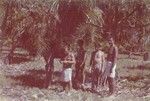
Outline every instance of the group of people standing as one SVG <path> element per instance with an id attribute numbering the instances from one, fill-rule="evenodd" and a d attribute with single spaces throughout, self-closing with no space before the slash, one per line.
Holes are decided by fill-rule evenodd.
<path id="1" fill-rule="evenodd" d="M 110 45 L 107 53 L 106 60 L 105 58 L 103 50 L 102 52 L 102 47 L 99 43 L 95 43 L 95 50 L 92 52 L 91 57 L 90 63 L 91 77 L 92 84 L 91 89 L 93 91 L 98 89 L 96 88 L 100 85 L 105 85 L 106 81 L 108 83 L 109 91 L 110 94 L 113 94 L 115 91 L 115 74 L 116 64 L 118 52 L 117 46 L 115 44 L 113 38 L 110 38 L 108 41 L 109 45 Z M 85 81 L 85 72 L 84 74 L 85 68 L 85 63 L 88 57 L 87 56 L 87 51 L 83 48 L 84 44 L 83 40 L 79 40 L 78 43 L 79 48 L 78 49 L 76 54 L 75 54 L 70 51 L 69 47 L 65 47 L 65 55 L 61 62 L 63 65 L 63 70 L 62 74 L 63 82 L 62 82 L 64 90 L 66 90 L 66 88 L 71 89 L 73 85 L 76 89 L 83 87 L 82 86 L 84 85 Z M 72 74 L 73 66 L 75 66 L 75 76 L 74 78 Z"/>

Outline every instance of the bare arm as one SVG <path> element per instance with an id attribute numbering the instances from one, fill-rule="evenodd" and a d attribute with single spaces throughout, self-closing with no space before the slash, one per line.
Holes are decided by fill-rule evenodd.
<path id="1" fill-rule="evenodd" d="M 115 45 L 115 47 L 114 50 L 115 48 L 114 55 L 114 59 L 113 66 L 116 64 L 118 56 L 118 49 Z"/>
<path id="2" fill-rule="evenodd" d="M 92 66 L 93 62 L 94 52 L 92 52 L 90 62 L 90 66 Z"/>
<path id="3" fill-rule="evenodd" d="M 104 71 L 105 67 L 105 57 L 103 52 L 102 59 L 102 71 Z"/>
<path id="4" fill-rule="evenodd" d="M 72 52 L 71 57 L 73 58 L 69 61 L 67 62 L 74 64 L 76 63 L 74 54 Z"/>
<path id="5" fill-rule="evenodd" d="M 74 64 L 76 63 L 75 60 L 74 54 L 69 54 L 71 55 L 71 59 L 69 60 L 60 61 L 63 63 L 67 63 Z"/>

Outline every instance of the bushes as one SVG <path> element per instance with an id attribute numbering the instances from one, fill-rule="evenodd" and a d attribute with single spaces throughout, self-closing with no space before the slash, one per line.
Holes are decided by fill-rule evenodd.
<path id="1" fill-rule="evenodd" d="M 145 27 L 149 18 L 148 12 L 149 12 L 145 2 L 140 3 L 136 1 L 128 2 L 131 1 L 122 2 L 113 0 L 112 2 L 108 1 L 103 1 L 103 2 L 92 0 L 68 0 L 70 1 L 64 0 L 29 0 L 31 1 L 25 0 L 3 0 L 3 6 L 5 14 L 3 18 L 2 27 L 3 34 L 7 39 L 11 39 L 13 45 L 20 44 L 29 51 L 33 54 L 42 54 L 44 50 L 49 50 L 50 47 L 60 44 L 73 44 L 79 39 L 83 38 L 86 43 L 86 46 L 90 46 L 89 44 L 93 43 L 94 41 L 103 43 L 107 38 L 109 34 L 105 32 L 111 32 L 111 34 L 114 38 L 119 46 L 121 46 L 120 49 L 122 51 L 126 50 L 128 44 L 132 47 L 134 43 L 139 45 L 137 48 L 141 47 L 142 41 L 143 36 L 148 36 L 148 27 Z M 143 15 L 139 15 L 140 11 L 141 11 Z M 137 37 L 135 38 L 132 37 Z"/>

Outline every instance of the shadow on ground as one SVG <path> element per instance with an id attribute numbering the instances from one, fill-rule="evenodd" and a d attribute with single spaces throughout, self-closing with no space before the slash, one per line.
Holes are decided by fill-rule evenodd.
<path id="1" fill-rule="evenodd" d="M 12 58 L 11 59 L 10 64 L 19 64 L 24 62 L 28 62 L 31 61 L 31 58 L 21 57 L 14 57 Z"/>
<path id="2" fill-rule="evenodd" d="M 9 78 L 10 78 L 16 82 L 15 85 L 19 85 L 27 87 L 37 87 L 41 89 L 44 88 L 45 78 L 46 78 L 45 74 L 45 70 L 39 69 L 41 70 L 37 70 L 34 69 L 30 70 L 29 70 L 24 73 L 25 74 L 18 75 L 14 76 L 16 75 L 11 76 L 13 75 L 6 76 Z M 55 71 L 53 75 L 53 80 L 52 84 L 56 85 L 61 83 L 60 79 L 62 75 L 61 71 Z M 86 74 L 86 82 L 89 82 L 90 81 L 89 76 L 90 78 L 90 74 Z"/>
<path id="3" fill-rule="evenodd" d="M 8 78 L 10 78 L 18 83 L 15 84 L 28 87 L 37 87 L 41 89 L 42 88 L 44 88 L 45 78 L 46 78 L 45 75 L 45 70 L 40 69 L 42 70 L 38 70 L 32 69 L 34 70 L 29 70 L 25 72 L 25 74 L 14 76 L 8 76 Z M 61 72 L 58 71 L 54 72 L 55 83 L 54 81 L 53 84 L 55 84 L 59 82 L 58 79 L 61 75 Z"/>
<path id="4" fill-rule="evenodd" d="M 44 80 L 45 76 L 44 78 L 45 72 L 44 70 L 36 70 L 32 69 L 34 70 L 29 70 L 25 72 L 25 74 L 14 76 L 7 76 L 17 82 L 16 84 L 18 85 L 30 87 L 34 87 L 43 88 L 44 84 Z"/>

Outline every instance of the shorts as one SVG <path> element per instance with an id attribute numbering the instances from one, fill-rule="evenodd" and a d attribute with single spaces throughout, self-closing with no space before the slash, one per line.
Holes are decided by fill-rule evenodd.
<path id="1" fill-rule="evenodd" d="M 109 74 L 108 77 L 115 78 L 116 74 L 116 70 L 115 72 L 116 68 L 116 64 L 115 64 L 112 70 L 112 73 Z M 112 67 L 112 62 L 108 61 L 107 64 L 106 69 L 110 70 Z"/>
<path id="2" fill-rule="evenodd" d="M 68 82 L 72 80 L 72 68 L 67 68 L 63 70 L 63 76 L 62 74 L 63 80 L 64 82 Z"/>

